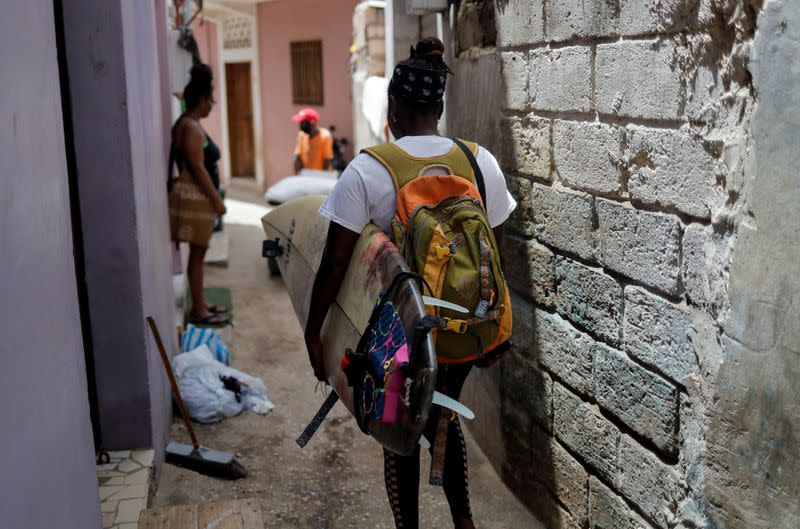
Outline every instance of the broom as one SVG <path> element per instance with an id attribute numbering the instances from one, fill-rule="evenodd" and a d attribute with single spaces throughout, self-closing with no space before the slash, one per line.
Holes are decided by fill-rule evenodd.
<path id="1" fill-rule="evenodd" d="M 148 316 L 147 321 L 151 329 L 167 373 L 174 397 L 180 410 L 183 421 L 190 434 L 192 445 L 171 441 L 166 448 L 166 461 L 175 465 L 203 474 L 221 478 L 234 480 L 247 476 L 247 470 L 235 460 L 233 454 L 216 450 L 201 446 L 198 441 L 189 416 L 182 399 L 168 358 L 156 324 L 152 317 Z"/>

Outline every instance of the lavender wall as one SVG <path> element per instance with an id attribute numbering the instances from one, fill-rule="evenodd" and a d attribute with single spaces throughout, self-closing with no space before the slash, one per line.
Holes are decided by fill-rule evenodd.
<path id="1" fill-rule="evenodd" d="M 130 132 L 139 260 L 143 311 L 138 314 L 145 340 L 152 433 L 151 442 L 156 451 L 156 461 L 162 461 L 164 449 L 168 441 L 171 416 L 171 395 L 158 350 L 144 317 L 148 315 L 153 316 L 160 328 L 165 345 L 170 353 L 177 350 L 176 328 L 172 279 L 172 259 L 165 180 L 168 152 L 162 125 L 162 100 L 172 96 L 162 92 L 159 70 L 164 50 L 158 48 L 157 25 L 156 18 L 164 15 L 155 9 L 158 2 L 132 2 L 121 0 L 127 88 L 127 107 Z"/>
<path id="2" fill-rule="evenodd" d="M 171 0 L 155 0 L 155 13 L 157 48 L 159 56 L 159 80 L 160 92 L 162 96 L 161 101 L 161 126 L 163 137 L 162 144 L 167 145 L 170 140 L 172 121 L 171 73 L 169 59 L 169 52 L 173 44 L 170 37 L 170 27 L 167 18 L 167 3 L 172 4 Z"/>
<path id="3" fill-rule="evenodd" d="M 3 77 L 7 80 L 0 95 L 0 172 L 3 176 L 0 197 L 0 295 L 4 301 L 0 326 L 3 367 L 0 371 L 0 468 L 4 469 L 0 489 L 0 526 L 33 529 L 57 526 L 66 529 L 99 529 L 100 519 L 81 330 L 77 300 L 62 117 L 52 2 L 9 0 L 3 4 L 9 15 L 0 18 L 0 65 Z"/>
<path id="4" fill-rule="evenodd" d="M 165 190 L 166 168 L 163 109 L 154 2 L 94 2 L 90 0 L 65 0 L 65 34 L 70 78 L 88 288 L 103 447 L 107 449 L 155 446 L 160 457 L 166 439 L 169 416 L 169 399 L 159 361 L 143 317 L 152 313 L 161 327 L 168 348 L 175 350 L 174 319 L 172 315 L 171 265 Z"/>
<path id="5" fill-rule="evenodd" d="M 212 70 L 214 78 L 214 96 L 216 103 L 208 117 L 203 120 L 203 126 L 207 133 L 220 148 L 222 155 L 219 165 L 221 180 L 223 184 L 228 181 L 229 177 L 227 173 L 225 157 L 228 150 L 223 132 L 223 121 L 222 117 L 223 99 L 222 85 L 225 81 L 224 66 L 221 61 L 218 43 L 218 31 L 220 31 L 218 24 L 209 20 L 198 20 L 193 23 L 192 27 L 202 60 L 209 65 Z"/>

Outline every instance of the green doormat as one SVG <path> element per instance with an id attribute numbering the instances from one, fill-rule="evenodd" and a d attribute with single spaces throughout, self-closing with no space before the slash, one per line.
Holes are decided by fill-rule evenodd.
<path id="1" fill-rule="evenodd" d="M 203 290 L 206 303 L 210 305 L 215 305 L 218 307 L 225 307 L 228 311 L 223 315 L 227 317 L 228 321 L 221 324 L 196 324 L 197 327 L 207 327 L 218 328 L 227 326 L 232 324 L 233 320 L 232 303 L 232 299 L 230 289 L 217 287 L 207 287 Z M 185 297 L 185 304 L 184 321 L 189 324 L 192 307 L 192 300 L 188 288 Z"/>

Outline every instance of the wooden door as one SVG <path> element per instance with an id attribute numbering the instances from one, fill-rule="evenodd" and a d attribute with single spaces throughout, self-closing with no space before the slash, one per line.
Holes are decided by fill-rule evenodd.
<path id="1" fill-rule="evenodd" d="M 229 145 L 232 176 L 255 177 L 253 118 L 251 83 L 251 62 L 229 63 L 225 65 L 226 75 Z"/>

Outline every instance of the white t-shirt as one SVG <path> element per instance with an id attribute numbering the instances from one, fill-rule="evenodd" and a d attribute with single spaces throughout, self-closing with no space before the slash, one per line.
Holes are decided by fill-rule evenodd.
<path id="1" fill-rule="evenodd" d="M 319 211 L 322 216 L 356 233 L 360 233 L 365 225 L 372 221 L 384 232 L 389 233 L 391 222 L 396 212 L 396 195 L 391 175 L 383 165 L 369 154 L 361 153 L 346 168 Z M 493 228 L 505 222 L 516 206 L 516 202 L 508 191 L 503 174 L 494 156 L 480 146 L 476 158 L 484 178 L 486 194 L 487 217 Z M 414 157 L 426 158 L 444 155 L 453 148 L 454 143 L 451 139 L 439 136 L 406 136 L 397 141 L 396 145 Z M 441 169 L 432 169 L 429 174 L 444 173 Z"/>

